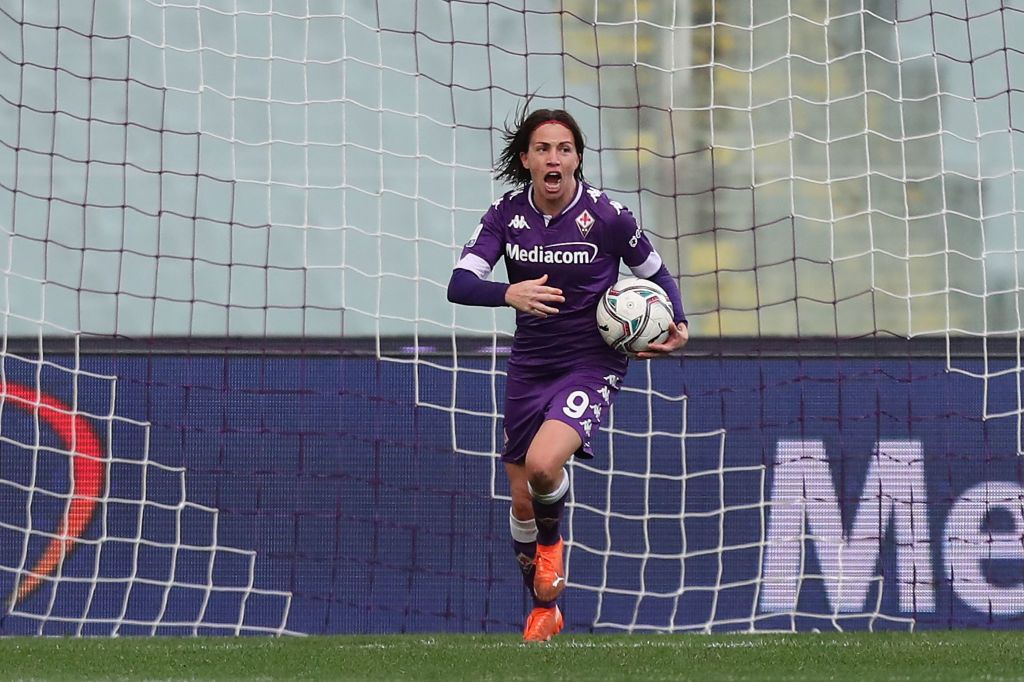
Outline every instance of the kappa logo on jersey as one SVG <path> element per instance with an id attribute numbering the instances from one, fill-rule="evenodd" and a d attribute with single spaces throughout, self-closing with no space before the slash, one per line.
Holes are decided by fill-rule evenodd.
<path id="1" fill-rule="evenodd" d="M 608 201 L 612 207 L 616 210 L 616 214 L 619 215 L 624 207 L 620 202 L 613 200 Z"/>
<path id="2" fill-rule="evenodd" d="M 515 230 L 530 229 L 528 224 L 525 218 L 521 215 L 516 215 L 508 224 L 509 227 Z"/>
<path id="3" fill-rule="evenodd" d="M 588 211 L 584 210 L 575 220 L 581 234 L 585 239 L 594 224 L 594 219 Z"/>
<path id="4" fill-rule="evenodd" d="M 506 243 L 505 248 L 507 258 L 514 261 L 534 263 L 578 265 L 592 263 L 597 257 L 597 245 L 585 242 L 569 242 L 544 246 L 536 245 L 530 248 L 524 248 L 517 244 L 510 244 Z"/>
<path id="5" fill-rule="evenodd" d="M 587 192 L 594 203 L 597 203 L 602 195 L 602 191 L 598 189 L 593 187 L 588 187 Z"/>
<path id="6" fill-rule="evenodd" d="M 510 200 L 522 192 L 522 189 L 518 189 L 511 191 L 506 195 L 498 197 L 491 205 L 495 208 L 498 208 L 502 202 L 506 197 Z"/>

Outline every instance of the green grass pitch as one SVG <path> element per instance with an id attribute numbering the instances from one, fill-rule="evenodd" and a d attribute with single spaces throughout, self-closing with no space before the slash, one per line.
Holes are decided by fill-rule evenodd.
<path id="1" fill-rule="evenodd" d="M 14 638 L 0 639 L 2 679 L 45 680 L 536 680 L 809 680 L 929 680 L 1024 680 L 1024 632 L 944 631 L 919 633 L 798 634 L 788 635 L 607 635 L 561 636 L 547 644 L 524 645 L 513 635 L 408 635 L 264 638 L 122 638 L 116 639 Z"/>

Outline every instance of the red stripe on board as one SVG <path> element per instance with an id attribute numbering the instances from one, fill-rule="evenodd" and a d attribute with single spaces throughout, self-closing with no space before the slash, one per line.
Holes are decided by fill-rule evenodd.
<path id="1" fill-rule="evenodd" d="M 74 548 L 93 516 L 104 481 L 104 469 L 102 447 L 98 434 L 86 418 L 79 414 L 74 414 L 69 406 L 49 395 L 19 384 L 3 383 L 0 387 L 0 398 L 33 414 L 55 431 L 72 457 L 71 498 L 64 517 L 60 522 L 54 538 L 26 576 L 20 582 L 13 596 L 13 603 L 20 602 L 34 592 L 42 583 L 43 577 L 53 575 Z"/>

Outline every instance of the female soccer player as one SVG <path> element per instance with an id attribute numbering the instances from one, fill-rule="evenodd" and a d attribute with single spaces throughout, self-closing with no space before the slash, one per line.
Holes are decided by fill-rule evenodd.
<path id="1" fill-rule="evenodd" d="M 676 317 L 667 340 L 638 355 L 642 360 L 667 354 L 686 344 L 688 331 L 678 286 L 629 210 L 585 182 L 582 170 L 584 139 L 576 120 L 564 110 L 538 109 L 526 115 L 525 107 L 511 128 L 505 127 L 505 144 L 495 174 L 515 187 L 492 204 L 461 253 L 448 285 L 448 300 L 459 304 L 515 308 L 517 325 L 507 369 L 503 462 L 511 488 L 510 528 L 516 555 L 535 604 L 524 629 L 525 641 L 546 641 L 561 630 L 564 622 L 556 601 L 565 586 L 559 525 L 570 483 L 565 465 L 572 456 L 592 458 L 591 442 L 623 379 L 629 359 L 604 343 L 596 324 L 596 308 L 605 290 L 617 281 L 622 260 L 636 276 L 657 282 L 668 294 Z M 488 281 L 493 266 L 504 256 L 509 283 Z"/>

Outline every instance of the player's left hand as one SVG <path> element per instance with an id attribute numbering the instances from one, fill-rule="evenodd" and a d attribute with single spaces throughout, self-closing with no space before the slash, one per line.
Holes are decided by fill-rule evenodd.
<path id="1" fill-rule="evenodd" d="M 688 328 L 686 323 L 678 323 L 669 328 L 669 337 L 662 343 L 656 343 L 650 344 L 647 351 L 637 353 L 637 359 L 649 359 L 666 356 L 676 350 L 683 347 L 687 342 L 689 338 Z"/>

